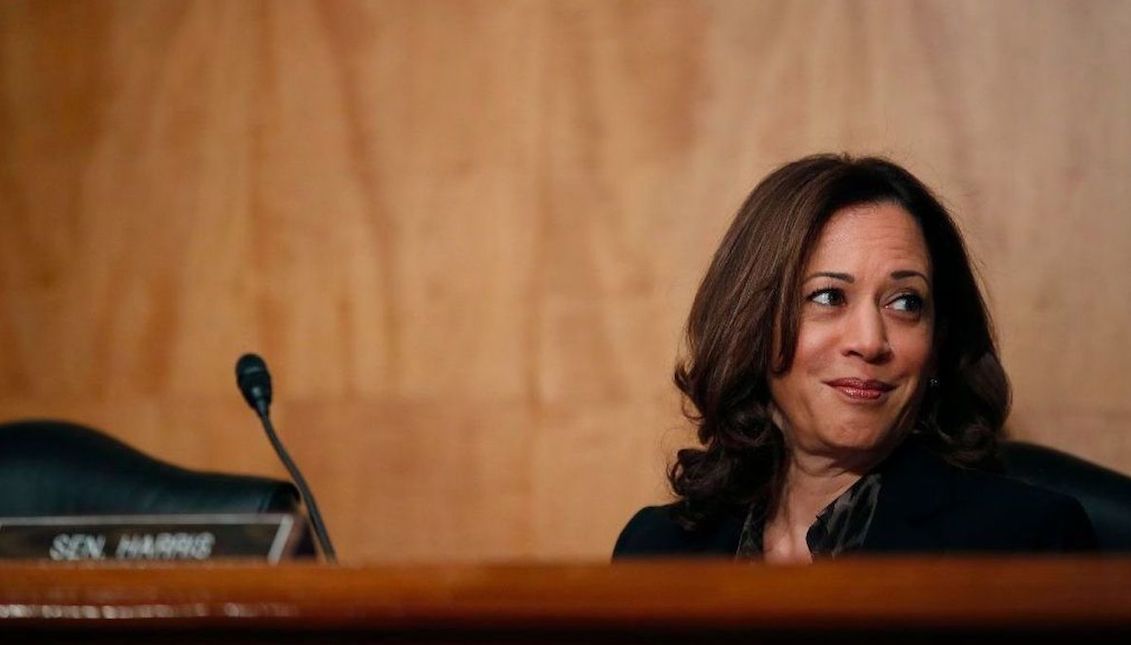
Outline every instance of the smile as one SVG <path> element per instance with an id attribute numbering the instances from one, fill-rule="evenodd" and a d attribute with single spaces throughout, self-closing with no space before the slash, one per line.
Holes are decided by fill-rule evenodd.
<path id="1" fill-rule="evenodd" d="M 850 399 L 863 402 L 880 400 L 891 390 L 895 389 L 894 385 L 882 381 L 851 378 L 844 378 L 825 382 L 830 386 L 837 390 Z"/>

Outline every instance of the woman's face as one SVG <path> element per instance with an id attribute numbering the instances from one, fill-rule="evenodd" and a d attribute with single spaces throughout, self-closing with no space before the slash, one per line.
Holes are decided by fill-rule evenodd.
<path id="1" fill-rule="evenodd" d="M 934 320 L 931 261 L 919 225 L 899 205 L 881 203 L 852 206 L 836 212 L 823 229 L 802 276 L 799 338 L 790 371 L 770 378 L 776 423 L 784 430 L 791 451 L 855 460 L 884 455 L 911 425 L 930 368 Z"/>

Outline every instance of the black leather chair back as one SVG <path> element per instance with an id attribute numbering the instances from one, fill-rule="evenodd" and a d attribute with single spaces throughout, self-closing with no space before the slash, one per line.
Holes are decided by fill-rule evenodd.
<path id="1" fill-rule="evenodd" d="M 1029 483 L 1075 497 L 1082 504 L 1094 527 L 1101 551 L 1131 551 L 1131 477 L 1055 449 L 1024 442 L 1010 441 L 1002 443 L 1002 455 L 1006 474 Z"/>
<path id="2" fill-rule="evenodd" d="M 88 427 L 59 421 L 36 420 L 0 424 L 0 517 L 25 517 L 104 514 L 163 514 L 297 512 L 300 504 L 299 492 L 291 483 L 262 477 L 191 471 L 154 459 L 119 441 Z"/>

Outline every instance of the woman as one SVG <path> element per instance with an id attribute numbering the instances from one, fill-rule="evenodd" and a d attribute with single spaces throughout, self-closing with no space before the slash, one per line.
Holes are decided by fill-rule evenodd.
<path id="1" fill-rule="evenodd" d="M 1056 551 L 1091 548 L 1095 539 L 1086 516 L 1077 501 L 992 474 L 997 443 L 1009 406 L 1009 384 L 998 358 L 990 321 L 962 240 L 948 212 L 921 182 L 900 166 L 883 159 L 822 155 L 800 159 L 773 172 L 752 191 L 726 234 L 697 292 L 687 326 L 688 357 L 676 369 L 675 382 L 689 403 L 702 448 L 680 450 L 668 476 L 678 501 L 668 506 L 644 508 L 632 518 L 618 539 L 613 556 L 717 554 L 779 562 L 802 562 L 854 552 Z"/>

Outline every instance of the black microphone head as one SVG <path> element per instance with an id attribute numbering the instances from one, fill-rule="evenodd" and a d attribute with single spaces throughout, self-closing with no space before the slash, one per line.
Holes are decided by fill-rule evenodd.
<path id="1" fill-rule="evenodd" d="M 236 374 L 237 384 L 247 403 L 258 413 L 265 415 L 272 399 L 272 390 L 271 379 L 265 361 L 255 353 L 247 353 L 240 357 L 236 364 Z"/>

